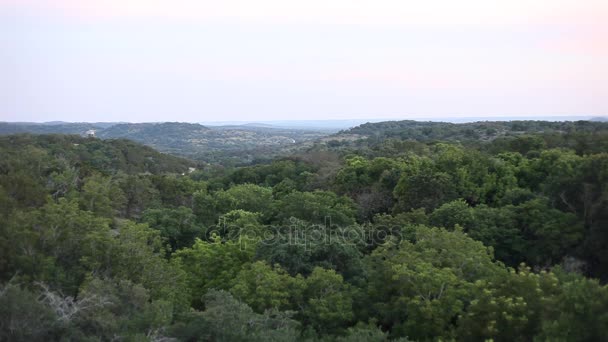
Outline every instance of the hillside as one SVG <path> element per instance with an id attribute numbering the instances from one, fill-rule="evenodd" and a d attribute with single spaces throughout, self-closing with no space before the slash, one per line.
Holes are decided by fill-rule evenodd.
<path id="1" fill-rule="evenodd" d="M 367 123 L 342 132 L 342 134 L 355 134 L 385 138 L 397 137 L 401 139 L 409 139 L 422 141 L 435 140 L 476 140 L 489 141 L 503 136 L 510 135 L 538 133 L 596 132 L 602 130 L 608 130 L 608 123 L 585 121 L 578 121 L 574 122 L 566 121 L 559 122 L 539 121 L 484 121 L 469 123 L 428 122 L 405 120 L 403 121 L 390 121 L 375 123 Z"/>
<path id="2" fill-rule="evenodd" d="M 39 135 L 21 134 L 17 135 L 0 136 L 0 154 L 3 158 L 0 162 L 3 171 L 11 169 L 10 165 L 27 161 L 27 165 L 21 165 L 27 170 L 51 160 L 55 160 L 62 165 L 57 165 L 45 171 L 38 167 L 36 171 L 42 174 L 54 172 L 57 167 L 69 166 L 86 173 L 93 171 L 108 174 L 123 172 L 128 174 L 147 173 L 155 174 L 166 173 L 183 173 L 196 165 L 192 161 L 159 152 L 154 149 L 126 139 L 104 140 L 92 138 L 86 138 L 75 135 Z"/>
<path id="3" fill-rule="evenodd" d="M 258 148 L 279 147 L 290 145 L 302 140 L 310 140 L 323 135 L 319 133 L 297 130 L 280 129 L 261 127 L 248 127 L 242 126 L 209 128 L 198 124 L 180 123 L 159 123 L 155 124 L 126 124 L 116 125 L 101 131 L 96 135 L 102 138 L 128 138 L 156 148 L 160 151 L 200 158 L 213 152 L 228 152 L 253 150 Z"/>
<path id="4" fill-rule="evenodd" d="M 68 123 L 60 122 L 44 124 L 46 123 L 18 123 L 0 122 L 0 135 L 4 135 L 24 133 L 41 134 L 73 134 L 84 135 L 89 130 L 98 130 L 103 128 L 92 123 Z"/>
<path id="5" fill-rule="evenodd" d="M 352 153 L 380 155 L 392 157 L 409 153 L 405 149 L 412 151 L 426 148 L 425 144 L 443 142 L 462 144 L 467 147 L 490 152 L 508 150 L 524 153 L 542 148 L 565 148 L 574 150 L 578 153 L 590 150 L 597 154 L 608 150 L 608 123 L 587 121 L 563 122 L 535 121 L 511 121 L 459 123 L 407 121 L 390 121 L 364 124 L 321 139 L 311 148 L 320 149 L 328 149 L 345 154 Z"/>
<path id="6" fill-rule="evenodd" d="M 223 126 L 210 128 L 199 124 L 168 122 L 163 123 L 141 123 L 115 124 L 105 127 L 100 124 L 62 123 L 53 124 L 13 123 L 0 123 L 0 135 L 23 133 L 45 134 L 50 133 L 75 134 L 86 135 L 89 130 L 95 130 L 95 136 L 104 139 L 129 139 L 152 147 L 163 152 L 208 162 L 224 162 L 232 160 L 238 163 L 248 162 L 258 158 L 268 158 L 285 148 L 289 148 L 298 143 L 317 139 L 329 134 L 310 130 L 277 128 L 250 126 Z"/>
<path id="7" fill-rule="evenodd" d="M 185 155 L 190 154 L 192 150 L 197 148 L 199 142 L 209 135 L 210 130 L 208 128 L 198 124 L 165 122 L 167 123 L 158 123 L 118 124 L 97 132 L 96 136 L 103 139 L 110 139 L 123 138 L 133 140 L 155 148 L 163 152 Z"/>

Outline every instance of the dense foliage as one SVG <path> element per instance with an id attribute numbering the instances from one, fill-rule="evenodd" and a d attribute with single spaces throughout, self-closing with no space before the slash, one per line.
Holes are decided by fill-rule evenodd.
<path id="1" fill-rule="evenodd" d="M 0 138 L 0 340 L 294 341 L 299 340 L 356 341 L 492 340 L 497 341 L 605 341 L 608 318 L 608 159 L 606 126 L 598 123 L 523 123 L 536 132 L 514 133 L 518 123 L 479 123 L 485 129 L 507 127 L 500 137 L 457 139 L 431 132 L 432 139 L 419 138 L 410 121 L 404 133 L 402 123 L 368 124 L 287 157 L 248 167 L 203 166 L 124 140 L 103 140 L 60 135 L 13 135 Z M 476 126 L 439 124 L 431 126 L 461 132 Z M 369 136 L 358 140 L 339 139 L 346 133 Z"/>

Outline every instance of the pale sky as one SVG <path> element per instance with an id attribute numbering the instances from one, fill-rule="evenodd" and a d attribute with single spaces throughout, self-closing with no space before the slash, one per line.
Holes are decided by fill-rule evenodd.
<path id="1" fill-rule="evenodd" d="M 608 115 L 608 0 L 213 0 L 0 0 L 0 121 L 190 121 L 249 121 L 303 119 L 354 119 L 468 116 L 505 116 Z"/>

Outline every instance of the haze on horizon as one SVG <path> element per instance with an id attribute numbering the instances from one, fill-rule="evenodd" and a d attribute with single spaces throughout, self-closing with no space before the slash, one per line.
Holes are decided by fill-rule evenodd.
<path id="1" fill-rule="evenodd" d="M 0 0 L 0 121 L 186 121 L 190 122 L 400 118 L 409 118 L 584 115 L 599 116 L 608 114 L 608 2 L 601 0 L 462 0 L 458 1 L 350 0 L 232 0 L 218 1 L 196 0 Z"/>

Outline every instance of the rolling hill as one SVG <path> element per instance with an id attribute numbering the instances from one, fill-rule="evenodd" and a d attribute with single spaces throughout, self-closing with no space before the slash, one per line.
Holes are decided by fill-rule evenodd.
<path id="1" fill-rule="evenodd" d="M 273 156 L 277 151 L 301 142 L 314 140 L 327 135 L 328 133 L 308 130 L 250 126 L 229 126 L 209 127 L 198 124 L 170 122 L 158 123 L 119 123 L 110 125 L 81 123 L 55 123 L 51 124 L 29 123 L 5 123 L 0 123 L 0 135 L 23 133 L 42 134 L 78 134 L 84 136 L 90 131 L 94 131 L 96 137 L 103 139 L 129 139 L 146 145 L 163 152 L 209 162 L 213 162 L 226 159 L 234 159 L 240 162 L 247 162 L 257 158 Z"/>

